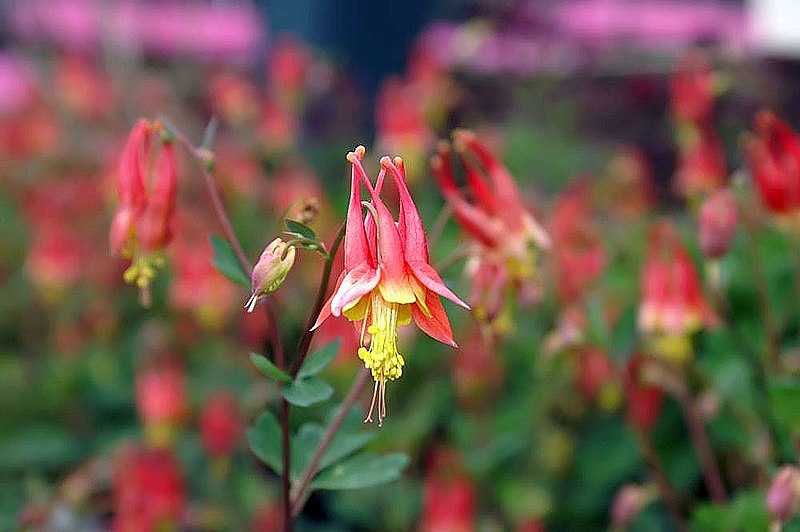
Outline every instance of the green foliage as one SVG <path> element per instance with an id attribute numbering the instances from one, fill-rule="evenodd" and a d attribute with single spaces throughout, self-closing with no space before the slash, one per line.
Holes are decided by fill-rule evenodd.
<path id="1" fill-rule="evenodd" d="M 225 240 L 215 235 L 209 236 L 213 251 L 213 263 L 216 269 L 226 277 L 233 282 L 249 288 L 251 283 L 246 272 L 242 270 L 235 253 L 230 244 Z"/>

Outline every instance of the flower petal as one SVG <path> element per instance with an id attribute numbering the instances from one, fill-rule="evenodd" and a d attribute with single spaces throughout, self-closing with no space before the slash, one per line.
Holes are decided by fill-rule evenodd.
<path id="1" fill-rule="evenodd" d="M 351 162 L 351 190 L 346 222 L 346 230 L 344 240 L 344 265 L 346 271 L 360 265 L 370 264 L 375 265 L 371 260 L 362 212 L 360 184 L 355 164 Z M 352 158 L 357 161 L 358 147 Z"/>
<path id="2" fill-rule="evenodd" d="M 359 298 L 373 290 L 378 284 L 382 276 L 381 268 L 373 269 L 369 265 L 363 264 L 354 268 L 347 272 L 338 289 L 334 294 L 331 300 L 331 313 L 335 316 L 340 316 L 344 307 L 348 306 Z"/>
<path id="3" fill-rule="evenodd" d="M 452 329 L 442 304 L 437 295 L 431 292 L 427 292 L 426 305 L 430 312 L 430 317 L 424 314 L 418 305 L 412 305 L 412 314 L 415 322 L 420 329 L 434 339 L 453 347 L 458 347 L 453 337 Z"/>
<path id="4" fill-rule="evenodd" d="M 315 323 L 310 330 L 311 331 L 315 330 L 322 325 L 325 320 L 331 315 L 331 303 L 334 296 L 339 290 L 345 276 L 345 272 L 343 270 L 338 278 L 333 292 L 323 305 Z"/>
<path id="5" fill-rule="evenodd" d="M 391 172 L 399 194 L 400 207 L 399 212 L 398 229 L 403 238 L 404 250 L 404 255 L 407 261 L 420 261 L 429 262 L 429 252 L 423 224 L 416 206 L 410 194 L 407 184 L 404 167 L 402 165 L 402 159 L 397 158 L 394 162 L 388 157 L 382 157 L 381 166 Z"/>
<path id="6" fill-rule="evenodd" d="M 411 270 L 418 280 L 427 288 L 433 292 L 452 301 L 468 310 L 471 308 L 450 290 L 443 282 L 438 273 L 429 263 L 418 261 L 408 263 Z"/>

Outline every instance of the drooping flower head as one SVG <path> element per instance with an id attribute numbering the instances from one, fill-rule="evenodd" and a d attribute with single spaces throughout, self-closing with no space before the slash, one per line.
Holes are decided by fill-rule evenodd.
<path id="1" fill-rule="evenodd" d="M 713 112 L 716 80 L 707 56 L 699 50 L 694 50 L 683 57 L 672 76 L 670 85 L 671 95 L 671 116 L 679 125 L 690 125 L 695 128 L 705 126 L 712 116 Z"/>
<path id="2" fill-rule="evenodd" d="M 525 207 L 519 189 L 508 171 L 471 132 L 462 130 L 454 133 L 454 147 L 465 170 L 469 196 L 461 191 L 456 183 L 449 143 L 441 143 L 437 154 L 432 160 L 433 173 L 445 198 L 452 208 L 456 220 L 471 240 L 467 271 L 473 286 L 472 302 L 478 317 L 494 327 L 505 328 L 501 324 L 507 321 L 502 294 L 535 295 L 539 289 L 537 263 L 539 252 L 550 248 L 550 238 Z"/>
<path id="3" fill-rule="evenodd" d="M 397 348 L 397 327 L 409 324 L 412 318 L 421 330 L 437 340 L 455 347 L 450 324 L 439 297 L 445 297 L 466 308 L 470 308 L 444 285 L 439 275 L 429 263 L 427 241 L 421 219 L 408 189 L 402 159 L 384 157 L 381 161 L 381 169 L 374 187 L 362 164 L 366 149 L 360 146 L 346 157 L 351 165 L 351 190 L 344 241 L 344 267 L 331 298 L 325 303 L 314 327 L 318 327 L 331 315 L 360 323 L 360 345 L 358 355 L 372 374 L 375 384 L 372 403 L 367 420 L 371 420 L 376 403 L 379 423 L 386 416 L 385 397 L 386 382 L 400 378 L 405 361 Z M 380 196 L 387 173 L 391 175 L 398 190 L 400 203 L 399 215 L 396 223 Z M 369 213 L 364 217 L 361 199 L 361 184 L 366 187 L 371 201 L 366 204 Z"/>
<path id="4" fill-rule="evenodd" d="M 553 251 L 556 279 L 559 296 L 564 303 L 574 303 L 581 300 L 583 295 L 602 274 L 606 263 L 606 255 L 600 233 L 594 222 L 588 198 L 590 192 L 587 181 L 580 181 L 568 187 L 560 194 L 550 218 L 549 230 L 553 237 Z"/>
<path id="5" fill-rule="evenodd" d="M 792 220 L 796 222 L 800 211 L 800 136 L 774 114 L 768 111 L 761 111 L 755 118 L 756 133 L 745 137 L 742 144 L 757 189 L 762 202 L 768 211 L 786 221 Z"/>
<path id="6" fill-rule="evenodd" d="M 134 125 L 123 151 L 117 173 L 117 189 L 119 204 L 110 228 L 110 243 L 112 252 L 132 261 L 124 276 L 125 282 L 135 283 L 146 297 L 146 291 L 155 275 L 155 268 L 163 264 L 162 251 L 172 239 L 172 223 L 175 204 L 177 179 L 176 158 L 172 142 L 162 136 L 162 125 L 141 119 Z M 157 153 L 153 153 L 154 135 L 162 141 Z"/>
<path id="7" fill-rule="evenodd" d="M 686 144 L 680 150 L 677 170 L 675 176 L 674 189 L 681 197 L 690 198 L 709 194 L 723 186 L 727 174 L 724 150 L 721 142 L 714 130 L 709 128 L 702 131 L 698 130 Z"/>
<path id="8" fill-rule="evenodd" d="M 648 251 L 642 278 L 642 294 L 638 312 L 638 326 L 641 333 L 651 341 L 655 353 L 679 362 L 691 354 L 689 337 L 702 328 L 716 325 L 717 318 L 704 296 L 699 275 L 676 230 L 670 223 L 665 221 L 656 225 L 649 234 Z"/>

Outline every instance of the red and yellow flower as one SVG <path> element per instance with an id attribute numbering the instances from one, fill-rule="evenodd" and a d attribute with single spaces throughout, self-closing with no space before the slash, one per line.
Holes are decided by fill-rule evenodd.
<path id="1" fill-rule="evenodd" d="M 432 160 L 433 173 L 445 198 L 452 208 L 456 220 L 471 240 L 466 270 L 472 282 L 473 292 L 471 300 L 478 318 L 490 325 L 497 333 L 509 328 L 509 308 L 507 296 L 514 294 L 533 299 L 540 291 L 537 263 L 541 251 L 551 248 L 550 238 L 526 208 L 517 185 L 508 171 L 471 132 L 462 130 L 454 133 L 454 147 L 464 167 L 471 200 L 457 187 L 448 143 L 440 143 L 439 152 Z"/>
<path id="2" fill-rule="evenodd" d="M 163 264 L 164 260 L 161 252 L 172 239 L 172 226 L 177 184 L 176 156 L 172 142 L 163 138 L 161 124 L 140 119 L 134 126 L 124 147 L 117 174 L 117 189 L 119 205 L 113 219 L 110 231 L 110 245 L 113 252 L 131 260 L 131 264 L 123 276 L 126 282 L 137 285 L 145 293 L 155 275 L 155 269 Z M 153 160 L 153 135 L 161 137 L 161 147 Z"/>
<path id="3" fill-rule="evenodd" d="M 375 384 L 372 403 L 367 419 L 371 421 L 373 411 L 377 403 L 379 423 L 386 415 L 385 396 L 386 382 L 400 378 L 405 361 L 397 347 L 397 329 L 414 320 L 420 329 L 435 339 L 452 346 L 456 346 L 450 324 L 439 297 L 444 297 L 464 307 L 470 308 L 450 290 L 430 263 L 427 242 L 422 221 L 408 189 L 402 159 L 384 157 L 381 161 L 381 169 L 374 187 L 362 164 L 366 149 L 360 146 L 346 157 L 351 165 L 351 190 L 344 241 L 344 269 L 329 300 L 325 303 L 314 327 L 318 327 L 331 315 L 360 323 L 361 334 L 358 355 L 372 374 Z M 397 223 L 379 196 L 387 173 L 391 175 L 399 193 L 399 215 Z M 368 210 L 366 217 L 362 214 L 361 183 L 366 187 L 371 201 L 365 204 Z"/>

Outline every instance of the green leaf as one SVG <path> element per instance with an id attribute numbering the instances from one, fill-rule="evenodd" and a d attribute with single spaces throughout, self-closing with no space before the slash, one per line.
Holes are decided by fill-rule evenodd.
<path id="1" fill-rule="evenodd" d="M 301 367 L 298 373 L 298 378 L 314 376 L 321 372 L 337 355 L 341 347 L 342 339 L 337 338 L 306 358 Z"/>
<path id="2" fill-rule="evenodd" d="M 320 461 L 319 470 L 321 471 L 333 464 L 354 453 L 363 447 L 368 443 L 375 438 L 376 434 L 374 431 L 363 431 L 355 433 L 347 433 L 340 430 L 337 434 Z"/>
<path id="3" fill-rule="evenodd" d="M 311 485 L 312 489 L 340 490 L 365 488 L 397 480 L 409 461 L 407 455 L 400 453 L 395 453 L 384 456 L 378 456 L 372 453 L 362 453 L 327 469 L 317 476 Z"/>
<path id="4" fill-rule="evenodd" d="M 800 403 L 800 386 L 793 378 L 787 377 L 785 378 L 776 378 L 771 380 L 768 386 L 769 390 L 770 402 L 773 414 L 776 420 L 782 427 L 786 427 L 794 431 L 800 430 L 800 418 L 797 414 Z"/>
<path id="5" fill-rule="evenodd" d="M 212 263 L 218 271 L 231 281 L 249 288 L 251 283 L 247 275 L 241 268 L 231 245 L 225 240 L 215 235 L 210 235 L 210 239 L 214 255 Z"/>
<path id="6" fill-rule="evenodd" d="M 310 240 L 318 242 L 319 240 L 315 232 L 308 226 L 300 222 L 286 218 L 285 222 L 287 229 L 286 233 Z"/>
<path id="7" fill-rule="evenodd" d="M 251 361 L 262 374 L 283 383 L 291 382 L 291 377 L 284 372 L 268 359 L 260 354 L 251 351 L 250 358 Z"/>
<path id="8" fill-rule="evenodd" d="M 283 471 L 281 452 L 281 429 L 277 419 L 270 411 L 265 410 L 259 417 L 254 427 L 247 430 L 247 438 L 250 446 L 255 455 L 263 462 L 279 474 Z"/>
<path id="9" fill-rule="evenodd" d="M 285 386 L 283 393 L 283 397 L 290 403 L 296 406 L 305 407 L 327 400 L 333 394 L 333 389 L 325 382 L 314 377 L 299 378 Z"/>

